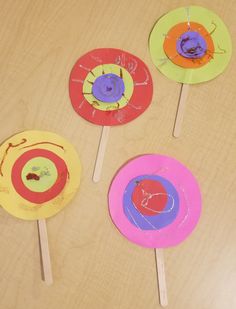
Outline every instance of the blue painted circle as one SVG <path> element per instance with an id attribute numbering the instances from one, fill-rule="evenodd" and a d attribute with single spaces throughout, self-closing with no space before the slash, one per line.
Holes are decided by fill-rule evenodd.
<path id="1" fill-rule="evenodd" d="M 202 58 L 205 54 L 207 50 L 207 44 L 205 40 L 198 32 L 194 31 L 187 31 L 181 35 L 177 41 L 176 46 L 176 48 L 179 54 L 186 58 L 195 59 Z"/>
<path id="2" fill-rule="evenodd" d="M 95 98 L 103 102 L 110 103 L 114 103 L 120 100 L 125 91 L 125 87 L 123 79 L 117 75 L 110 73 L 109 74 L 105 74 L 100 76 L 96 78 L 92 87 L 92 92 Z"/>

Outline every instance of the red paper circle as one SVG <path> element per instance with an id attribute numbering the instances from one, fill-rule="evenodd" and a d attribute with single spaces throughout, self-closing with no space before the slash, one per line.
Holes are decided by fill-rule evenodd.
<path id="1" fill-rule="evenodd" d="M 166 205 L 167 201 L 167 193 L 164 187 L 160 182 L 152 180 L 147 179 L 143 179 L 145 180 L 140 181 L 135 188 L 132 195 L 132 201 L 136 208 L 144 215 L 156 215 L 164 209 Z M 155 195 L 156 192 L 158 192 L 158 195 Z"/>
<path id="2" fill-rule="evenodd" d="M 105 126 L 121 125 L 133 120 L 134 119 L 144 112 L 151 102 L 153 89 L 152 80 L 149 70 L 142 60 L 131 54 L 122 50 L 109 48 L 102 48 L 100 49 L 96 49 L 89 52 L 80 58 L 75 64 L 71 72 L 69 83 L 69 91 L 72 104 L 75 111 L 85 119 L 95 124 Z M 126 106 L 118 110 L 106 111 L 102 111 L 94 108 L 85 98 L 83 94 L 83 83 L 89 71 L 90 71 L 95 67 L 102 64 L 116 64 L 126 69 L 132 76 L 134 84 L 134 90 L 131 98 Z"/>
<path id="3" fill-rule="evenodd" d="M 67 167 L 63 159 L 62 159 L 54 153 L 50 151 L 43 149 L 34 149 L 26 152 L 19 157 L 14 164 L 12 170 L 11 177 L 13 185 L 18 194 L 27 200 L 33 203 L 40 204 L 48 201 L 56 197 L 63 189 L 65 185 L 67 180 L 68 172 Z M 44 157 L 52 161 L 55 165 L 57 169 L 58 176 L 56 181 L 53 186 L 49 189 L 43 192 L 34 192 L 28 189 L 24 184 L 21 177 L 22 170 L 25 165 L 28 161 L 35 157 Z"/>

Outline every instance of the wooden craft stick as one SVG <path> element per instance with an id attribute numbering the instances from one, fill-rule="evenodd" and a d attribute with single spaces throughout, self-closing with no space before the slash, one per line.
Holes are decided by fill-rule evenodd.
<path id="1" fill-rule="evenodd" d="M 39 234 L 40 248 L 41 254 L 42 264 L 44 279 L 47 285 L 51 285 L 53 282 L 52 272 L 51 265 L 50 255 L 49 250 L 48 237 L 47 232 L 46 221 L 45 219 L 41 219 L 39 220 L 38 221 L 38 226 Z"/>
<path id="2" fill-rule="evenodd" d="M 158 279 L 159 293 L 160 304 L 162 307 L 166 307 L 168 304 L 167 291 L 165 275 L 164 260 L 163 250 L 161 249 L 154 249 L 155 252 L 156 262 L 157 275 Z"/>
<path id="3" fill-rule="evenodd" d="M 180 136 L 181 130 L 184 114 L 185 107 L 187 99 L 189 87 L 189 84 L 182 84 L 178 107 L 176 116 L 175 123 L 174 127 L 173 136 L 177 138 Z"/>
<path id="4" fill-rule="evenodd" d="M 104 159 L 106 147 L 109 136 L 110 126 L 104 126 L 102 130 L 100 141 L 95 164 L 94 172 L 93 177 L 93 181 L 98 183 L 101 177 L 101 173 Z"/>

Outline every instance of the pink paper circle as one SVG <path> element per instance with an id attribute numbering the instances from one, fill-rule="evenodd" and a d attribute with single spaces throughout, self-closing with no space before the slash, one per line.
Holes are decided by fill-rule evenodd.
<path id="1" fill-rule="evenodd" d="M 153 154 L 146 155 L 140 156 L 130 161 L 119 170 L 113 180 L 109 192 L 109 209 L 112 220 L 119 230 L 126 238 L 135 243 L 144 247 L 155 248 L 164 248 L 174 246 L 185 240 L 193 230 L 198 222 L 201 212 L 201 193 L 197 181 L 190 171 L 181 163 L 175 159 L 166 156 Z M 130 180 L 140 175 L 148 175 L 146 174 L 157 175 L 165 178 L 173 184 L 179 195 L 179 211 L 175 220 L 169 225 L 158 230 L 141 230 L 134 226 L 128 219 L 124 213 L 123 208 L 123 198 L 124 192 Z"/>

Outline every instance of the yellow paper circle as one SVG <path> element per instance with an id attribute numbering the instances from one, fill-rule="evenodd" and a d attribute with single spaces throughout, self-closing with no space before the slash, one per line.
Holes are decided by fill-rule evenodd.
<path id="1" fill-rule="evenodd" d="M 126 106 L 132 95 L 134 87 L 133 80 L 129 72 L 124 68 L 118 65 L 114 64 L 103 64 L 95 67 L 92 71 L 88 73 L 84 81 L 83 86 L 83 92 L 84 96 L 89 103 L 95 108 L 102 111 L 115 110 L 120 109 Z M 122 73 L 122 77 L 125 87 L 124 96 L 119 100 L 115 103 L 110 103 L 104 102 L 99 100 L 93 96 L 92 91 L 93 82 L 100 76 L 104 74 L 112 73 L 120 77 Z"/>
<path id="2" fill-rule="evenodd" d="M 232 45 L 230 36 L 227 28 L 222 20 L 213 12 L 202 7 L 196 6 L 190 6 L 188 7 L 182 7 L 171 11 L 161 17 L 155 25 L 150 35 L 149 42 L 149 46 L 152 60 L 159 71 L 169 78 L 178 82 L 192 84 L 204 82 L 213 79 L 224 71 L 230 60 L 232 52 Z M 184 68 L 173 63 L 166 55 L 163 46 L 165 37 L 171 28 L 177 24 L 185 22 L 191 25 L 191 21 L 202 24 L 206 30 L 210 33 L 213 41 L 215 50 L 212 60 L 203 66 L 198 68 Z"/>
<path id="3" fill-rule="evenodd" d="M 7 212 L 16 217 L 27 220 L 35 220 L 54 216 L 68 204 L 77 192 L 80 183 L 81 171 L 81 164 L 77 153 L 73 146 L 67 141 L 65 139 L 54 133 L 43 131 L 25 131 L 8 138 L 0 147 L 0 161 L 4 163 L 1 165 L 0 182 L 0 204 Z M 66 183 L 62 191 L 54 198 L 44 203 L 38 204 L 30 202 L 17 193 L 12 183 L 11 174 L 13 165 L 20 156 L 26 152 L 33 149 L 44 149 L 52 152 L 62 159 L 66 164 L 68 172 Z M 30 165 L 30 159 L 23 169 L 22 173 L 26 172 Z M 43 163 L 44 166 L 47 161 L 41 161 L 38 158 L 34 158 L 36 163 Z M 51 164 L 46 164 L 52 173 L 56 173 Z M 55 176 L 54 174 L 51 181 L 48 185 L 51 186 Z M 47 186 L 44 183 L 44 190 Z"/>

